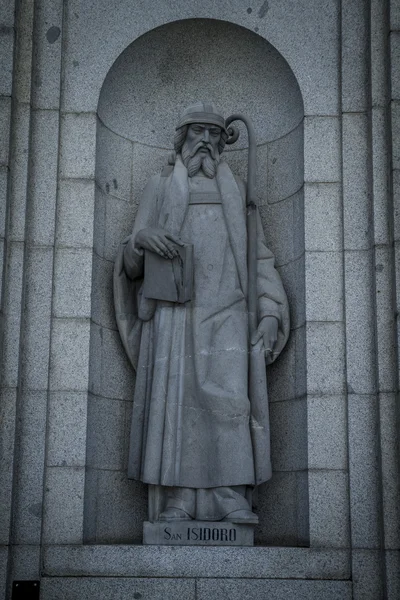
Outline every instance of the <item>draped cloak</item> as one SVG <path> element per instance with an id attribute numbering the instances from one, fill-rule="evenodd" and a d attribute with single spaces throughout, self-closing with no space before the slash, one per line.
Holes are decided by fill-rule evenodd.
<path id="1" fill-rule="evenodd" d="M 117 322 L 124 347 L 136 372 L 128 467 L 128 476 L 155 485 L 200 488 L 242 485 L 258 485 L 271 477 L 268 402 L 263 345 L 262 340 L 251 348 L 248 337 L 247 306 L 247 243 L 245 193 L 243 182 L 234 177 L 226 163 L 219 163 L 214 183 L 215 192 L 202 197 L 201 203 L 191 202 L 196 176 L 190 181 L 179 156 L 174 167 L 150 179 L 143 193 L 132 233 L 120 246 L 114 270 L 114 297 Z M 143 251 L 135 247 L 135 236 L 145 227 L 161 227 L 194 244 L 194 292 L 192 301 L 182 304 L 146 299 L 141 292 L 144 274 Z M 261 223 L 258 215 L 257 238 L 257 274 L 258 320 L 273 315 L 279 322 L 278 339 L 272 355 L 266 361 L 273 362 L 285 345 L 289 332 L 289 314 L 286 296 L 271 253 L 266 246 Z"/>

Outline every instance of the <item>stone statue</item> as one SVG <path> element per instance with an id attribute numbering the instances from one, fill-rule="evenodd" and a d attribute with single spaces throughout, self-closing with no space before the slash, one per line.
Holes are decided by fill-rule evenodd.
<path id="1" fill-rule="evenodd" d="M 246 186 L 220 158 L 229 136 L 223 117 L 211 103 L 198 102 L 184 111 L 176 129 L 174 141 L 175 153 L 163 171 L 149 180 L 141 199 L 132 234 L 121 246 L 115 266 L 114 292 L 117 321 L 123 344 L 136 373 L 130 443 L 128 476 L 149 484 L 151 489 L 161 491 L 157 511 L 150 511 L 150 519 L 166 522 L 195 520 L 253 524 L 259 520 L 252 510 L 251 490 L 270 477 L 268 402 L 264 367 L 276 359 L 286 343 L 289 332 L 289 314 L 286 296 L 271 253 L 266 246 L 260 219 L 257 214 L 256 249 L 258 327 L 249 341 L 247 299 Z M 255 355 L 260 366 L 250 373 L 248 358 Z M 253 380 L 253 396 L 259 407 L 253 410 L 253 397 L 249 397 L 249 378 Z"/>

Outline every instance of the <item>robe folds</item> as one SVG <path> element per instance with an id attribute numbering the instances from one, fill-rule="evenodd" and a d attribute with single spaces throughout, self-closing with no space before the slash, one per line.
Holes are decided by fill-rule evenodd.
<path id="1" fill-rule="evenodd" d="M 247 239 L 244 183 L 234 177 L 226 163 L 219 163 L 216 178 L 207 183 L 209 191 L 204 192 L 204 182 L 196 176 L 190 180 L 179 156 L 174 167 L 150 179 L 141 199 L 132 235 L 121 244 L 114 269 L 114 297 L 117 322 L 123 344 L 136 373 L 127 476 L 150 484 L 174 487 L 205 488 L 224 486 L 257 485 L 271 477 L 268 401 L 263 342 L 250 347 L 248 335 L 247 296 Z M 141 290 L 144 276 L 143 251 L 134 246 L 137 232 L 147 227 L 162 227 L 194 246 L 194 292 L 191 302 L 181 304 L 144 298 Z M 257 241 L 257 274 L 258 320 L 273 315 L 279 322 L 278 339 L 272 355 L 266 361 L 274 361 L 285 345 L 289 332 L 289 314 L 286 296 L 271 253 L 266 246 L 261 222 L 258 216 Z M 197 184 L 203 192 L 196 195 Z"/>

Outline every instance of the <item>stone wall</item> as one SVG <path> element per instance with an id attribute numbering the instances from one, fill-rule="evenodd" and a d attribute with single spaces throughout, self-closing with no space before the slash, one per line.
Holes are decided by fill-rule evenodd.
<path id="1" fill-rule="evenodd" d="M 400 596 L 400 550 L 398 360 L 399 83 L 398 78 L 400 10 L 398 0 L 272 0 L 256 3 L 203 1 L 137 2 L 19 0 L 2 3 L 0 37 L 3 76 L 0 80 L 0 136 L 1 382 L 1 505 L 0 576 L 2 597 L 9 598 L 13 579 L 41 579 L 42 599 L 118 597 L 257 598 L 341 598 L 394 600 Z M 128 424 L 133 377 L 118 340 L 112 313 L 110 279 L 116 244 L 131 228 L 139 194 L 148 176 L 163 165 L 179 108 L 206 93 L 228 112 L 240 109 L 254 117 L 259 136 L 259 194 L 264 227 L 290 296 L 293 326 L 290 346 L 270 374 L 272 440 L 275 477 L 260 494 L 258 546 L 251 548 L 143 548 L 139 543 L 140 524 L 145 512 L 145 488 L 125 479 L 126 444 L 123 440 Z M 239 174 L 245 175 L 245 147 L 227 152 L 227 160 Z M 207 40 L 206 60 L 201 63 L 187 51 L 189 40 Z M 152 120 L 158 106 L 163 107 L 162 119 Z M 130 524 L 122 526 L 132 510 Z"/>

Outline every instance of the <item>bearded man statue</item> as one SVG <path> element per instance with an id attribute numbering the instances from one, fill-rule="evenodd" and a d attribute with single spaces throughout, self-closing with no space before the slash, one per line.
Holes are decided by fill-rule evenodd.
<path id="1" fill-rule="evenodd" d="M 211 103 L 198 102 L 184 111 L 176 129 L 173 162 L 148 182 L 141 199 L 132 234 L 121 246 L 115 266 L 114 292 L 117 321 L 124 347 L 136 372 L 130 442 L 128 476 L 163 491 L 161 508 L 151 518 L 161 521 L 195 520 L 253 524 L 259 522 L 251 506 L 251 489 L 271 477 L 267 391 L 262 379 L 257 393 L 265 404 L 263 423 L 254 419 L 248 390 L 249 351 L 257 346 L 262 353 L 263 369 L 277 358 L 289 336 L 289 316 L 287 299 L 271 253 L 266 246 L 260 219 L 257 228 L 257 263 L 258 329 L 250 341 L 248 331 L 245 185 L 220 158 L 228 136 L 223 117 Z M 161 256 L 166 264 L 176 257 L 181 246 L 187 243 L 193 245 L 193 290 L 191 300 L 183 303 L 147 298 L 143 292 L 143 280 L 146 276 L 144 258 L 145 251 Z"/>

